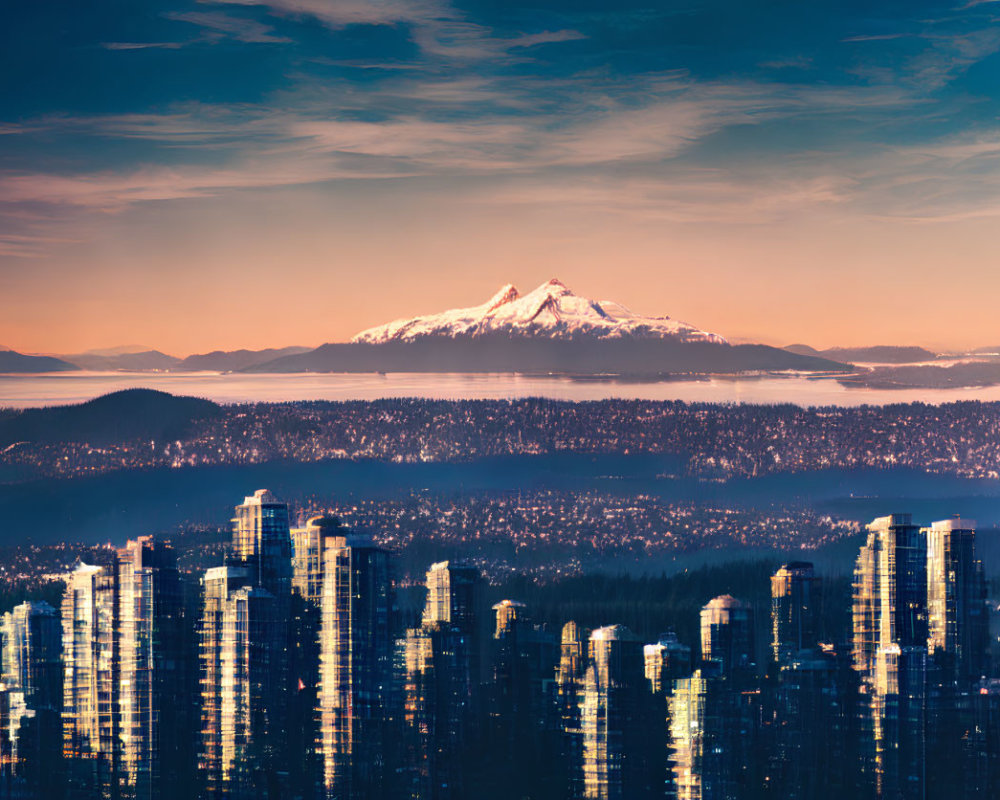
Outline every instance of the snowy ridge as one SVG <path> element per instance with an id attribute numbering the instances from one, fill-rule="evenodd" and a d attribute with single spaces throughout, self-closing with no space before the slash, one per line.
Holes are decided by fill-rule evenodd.
<path id="1" fill-rule="evenodd" d="M 552 279 L 523 297 L 512 284 L 506 285 L 484 304 L 474 307 L 449 310 L 442 313 L 398 320 L 362 331 L 352 338 L 351 342 L 377 344 L 393 341 L 411 341 L 427 337 L 473 338 L 490 335 L 503 335 L 511 337 L 544 337 L 558 339 L 595 338 L 608 339 L 619 338 L 671 339 L 684 342 L 708 342 L 726 344 L 725 338 L 670 318 L 641 316 L 612 301 L 593 301 L 575 294 L 558 280 Z"/>

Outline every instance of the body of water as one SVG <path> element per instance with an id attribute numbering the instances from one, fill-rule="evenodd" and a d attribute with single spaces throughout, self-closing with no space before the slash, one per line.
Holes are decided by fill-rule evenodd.
<path id="1" fill-rule="evenodd" d="M 880 390 L 846 387 L 829 377 L 784 376 L 740 377 L 720 376 L 695 380 L 650 381 L 505 373 L 308 373 L 290 374 L 73 372 L 64 373 L 0 375 L 0 406 L 24 408 L 82 402 L 113 391 L 138 387 L 205 398 L 221 403 L 266 402 L 313 400 L 370 400 L 398 397 L 441 399 L 501 399 L 540 397 L 571 401 L 614 399 L 679 400 L 693 402 L 774 404 L 792 403 L 804 406 L 833 406 L 879 405 L 917 401 L 936 404 L 965 400 L 1000 401 L 1000 386 L 981 388 Z"/>

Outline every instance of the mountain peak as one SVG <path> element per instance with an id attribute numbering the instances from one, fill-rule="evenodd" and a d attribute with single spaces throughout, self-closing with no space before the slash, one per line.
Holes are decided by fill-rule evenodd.
<path id="1" fill-rule="evenodd" d="M 620 304 L 610 301 L 599 302 L 576 295 L 558 279 L 554 278 L 522 296 L 513 284 L 506 284 L 483 305 L 445 311 L 441 313 L 398 320 L 360 332 L 351 341 L 378 344 L 394 341 L 411 341 L 427 337 L 472 338 L 497 335 L 518 338 L 574 339 L 579 338 L 617 338 L 670 339 L 687 342 L 727 343 L 724 338 L 668 317 L 649 317 L 636 314 Z"/>
<path id="2" fill-rule="evenodd" d="M 498 291 L 486 304 L 491 311 L 501 306 L 519 299 L 521 295 L 516 287 L 512 284 L 506 284 L 498 290 Z"/>

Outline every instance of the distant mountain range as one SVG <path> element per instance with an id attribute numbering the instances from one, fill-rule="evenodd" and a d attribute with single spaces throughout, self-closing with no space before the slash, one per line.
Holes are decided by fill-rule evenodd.
<path id="1" fill-rule="evenodd" d="M 721 336 L 665 316 L 642 316 L 613 301 L 595 301 L 576 295 L 558 280 L 551 280 L 524 296 L 509 284 L 481 305 L 391 322 L 359 333 L 348 343 L 330 343 L 305 353 L 287 356 L 246 368 L 250 372 L 523 372 L 598 375 L 602 374 L 646 376 L 771 371 L 846 372 L 851 366 L 827 358 L 801 355 L 763 345 L 731 345 Z"/>
<path id="2" fill-rule="evenodd" d="M 392 321 L 357 333 L 348 343 L 327 343 L 317 348 L 293 347 L 258 350 L 216 351 L 179 358 L 142 345 L 128 345 L 57 357 L 25 355 L 0 348 L 0 372 L 43 372 L 81 369 L 95 371 L 199 371 L 272 373 L 317 372 L 514 372 L 661 377 L 711 373 L 728 374 L 788 371 L 822 373 L 851 373 L 855 363 L 902 365 L 934 361 L 938 355 L 921 347 L 882 346 L 818 350 L 802 343 L 779 348 L 758 344 L 732 344 L 724 337 L 670 317 L 640 315 L 611 300 L 596 301 L 577 295 L 555 278 L 524 295 L 509 283 L 480 305 Z M 982 348 L 983 354 L 998 349 Z"/>
<path id="3" fill-rule="evenodd" d="M 256 351 L 247 350 L 227 351 L 217 351 L 180 358 L 151 349 L 135 350 L 132 346 L 61 356 L 63 360 L 82 369 L 94 371 L 217 371 L 222 372 L 237 371 L 284 356 L 307 352 L 311 348 L 301 347 L 272 348 Z"/>
<path id="4" fill-rule="evenodd" d="M 77 366 L 82 369 L 94 371 L 104 371 L 127 370 L 131 371 L 158 370 L 167 370 L 175 368 L 181 363 L 180 359 L 155 350 L 136 352 L 106 353 L 99 354 L 90 352 L 86 353 L 60 356 L 61 358 Z"/>
<path id="5" fill-rule="evenodd" d="M 26 355 L 8 349 L 0 350 L 0 373 L 39 373 L 68 371 L 79 370 L 78 366 L 55 357 Z"/>
<path id="6" fill-rule="evenodd" d="M 878 346 L 847 348 L 831 348 L 819 350 L 803 344 L 793 344 L 784 348 L 786 351 L 801 355 L 822 357 L 844 362 L 859 363 L 901 364 L 932 361 L 939 355 L 921 347 L 911 346 Z"/>
<path id="7" fill-rule="evenodd" d="M 281 357 L 290 356 L 311 351 L 308 347 L 291 346 L 283 348 L 254 351 L 244 349 L 235 351 L 214 351 L 210 353 L 189 356 L 181 361 L 177 368 L 192 371 L 238 371 L 245 370 Z"/>

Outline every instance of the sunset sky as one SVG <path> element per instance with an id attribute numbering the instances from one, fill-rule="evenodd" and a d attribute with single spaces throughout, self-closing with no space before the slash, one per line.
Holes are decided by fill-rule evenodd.
<path id="1" fill-rule="evenodd" d="M 1000 2 L 710 0 L 635 2 L 628 0 L 417 0 L 103 0 L 6 3 L 0 15 L 0 344 L 25 352 L 71 352 L 123 344 L 145 344 L 173 354 L 347 340 L 355 331 L 395 318 L 480 303 L 507 281 L 526 291 L 554 276 L 587 297 L 614 299 L 642 313 L 670 315 L 728 337 L 784 345 L 920 344 L 944 349 L 1000 343 Z"/>

